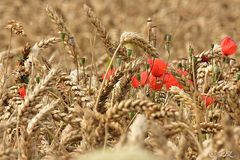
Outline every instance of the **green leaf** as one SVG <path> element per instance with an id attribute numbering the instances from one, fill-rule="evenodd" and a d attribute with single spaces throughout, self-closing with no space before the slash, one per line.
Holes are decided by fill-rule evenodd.
<path id="1" fill-rule="evenodd" d="M 138 80 L 139 82 L 141 79 L 141 75 L 138 73 L 136 76 L 136 77 Z"/>
<path id="2" fill-rule="evenodd" d="M 196 62 L 197 62 L 197 58 L 194 56 L 193 57 L 193 61 Z"/>
<path id="3" fill-rule="evenodd" d="M 37 83 L 40 83 L 40 77 L 36 77 L 36 79 L 35 79 Z"/>
<path id="4" fill-rule="evenodd" d="M 149 66 L 151 65 L 147 64 L 146 65 L 147 70 L 151 67 Z"/>
<path id="5" fill-rule="evenodd" d="M 66 34 L 63 32 L 61 32 L 60 35 L 62 41 L 64 41 L 65 37 Z"/>
<path id="6" fill-rule="evenodd" d="M 134 117 L 136 113 L 134 112 L 129 112 L 129 116 L 131 120 L 133 117 Z"/>
<path id="7" fill-rule="evenodd" d="M 132 53 L 132 49 L 127 49 L 127 57 L 131 57 Z"/>
<path id="8" fill-rule="evenodd" d="M 24 83 L 28 84 L 29 82 L 29 77 L 27 75 L 23 75 L 22 77 L 21 75 L 21 79 L 22 79 Z"/>
<path id="9" fill-rule="evenodd" d="M 120 66 L 122 61 L 121 58 L 117 58 L 116 60 L 117 66 Z"/>
<path id="10" fill-rule="evenodd" d="M 87 58 L 82 57 L 84 58 L 80 58 L 80 63 L 83 67 L 85 65 L 86 59 Z"/>
<path id="11" fill-rule="evenodd" d="M 190 57 L 192 57 L 194 50 L 190 45 L 189 47 L 189 53 Z"/>
<path id="12" fill-rule="evenodd" d="M 237 79 L 239 82 L 240 78 L 240 72 L 238 72 L 237 75 Z"/>

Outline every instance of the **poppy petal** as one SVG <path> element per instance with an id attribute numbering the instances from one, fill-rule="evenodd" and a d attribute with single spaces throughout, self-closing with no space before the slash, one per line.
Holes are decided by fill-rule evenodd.
<path id="1" fill-rule="evenodd" d="M 18 93 L 19 91 L 19 95 L 22 99 L 23 98 L 26 96 L 26 88 L 25 87 L 21 87 L 20 89 L 19 87 Z"/>
<path id="2" fill-rule="evenodd" d="M 164 84 L 166 85 L 166 89 L 168 90 L 173 86 L 180 87 L 178 88 L 183 89 L 183 87 L 172 74 L 168 73 L 166 75 L 165 73 L 164 80 Z"/>
<path id="3" fill-rule="evenodd" d="M 134 77 L 133 75 L 131 82 L 132 87 L 137 88 L 139 87 L 140 83 L 135 75 Z"/>
<path id="4" fill-rule="evenodd" d="M 148 59 L 148 63 L 150 66 L 151 72 L 153 76 L 157 77 L 161 77 L 166 71 L 167 67 L 167 63 L 164 61 L 160 59 L 153 59 L 155 60 L 151 59 Z"/>
<path id="5" fill-rule="evenodd" d="M 151 89 L 159 91 L 157 90 L 161 90 L 162 86 L 163 85 L 161 81 L 159 83 L 158 81 L 158 77 L 156 77 L 151 74 L 149 77 L 149 81 L 150 87 Z"/>
<path id="6" fill-rule="evenodd" d="M 204 102 L 206 106 L 207 107 L 215 102 L 215 99 L 214 98 L 210 96 L 202 95 L 201 97 Z"/>
<path id="7" fill-rule="evenodd" d="M 111 76 L 115 73 L 115 70 L 114 69 L 110 69 L 107 73 L 106 76 L 106 80 L 109 80 Z M 102 76 L 102 79 L 104 79 L 105 75 L 104 73 Z"/>
<path id="8" fill-rule="evenodd" d="M 141 81 L 140 82 L 141 86 L 145 86 L 148 82 L 148 80 L 149 76 L 148 78 L 149 72 L 145 71 L 141 73 Z"/>
<path id="9" fill-rule="evenodd" d="M 229 37 L 225 37 L 221 42 L 221 46 L 222 54 L 226 56 L 232 55 L 236 53 L 237 49 L 237 44 Z"/>

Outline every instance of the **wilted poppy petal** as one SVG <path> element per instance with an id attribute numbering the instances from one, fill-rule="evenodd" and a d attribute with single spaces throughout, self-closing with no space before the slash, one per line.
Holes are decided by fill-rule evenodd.
<path id="1" fill-rule="evenodd" d="M 203 55 L 201 58 L 202 62 L 209 62 L 209 57 L 207 55 Z"/>

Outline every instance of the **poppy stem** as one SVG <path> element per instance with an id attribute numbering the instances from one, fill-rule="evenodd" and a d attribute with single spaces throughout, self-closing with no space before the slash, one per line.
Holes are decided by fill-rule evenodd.
<path id="1" fill-rule="evenodd" d="M 171 42 L 170 44 L 171 40 L 171 35 L 165 35 L 165 38 L 164 38 L 166 42 L 165 43 L 165 49 L 168 55 L 167 60 L 167 66 L 168 68 L 169 60 L 170 62 L 171 53 L 170 48 Z M 162 84 L 163 84 L 165 76 L 167 72 L 167 68 L 166 67 L 166 71 L 165 69 L 162 80 Z M 160 92 L 162 89 L 161 87 Z"/>
<path id="2" fill-rule="evenodd" d="M 148 80 L 149 77 L 154 65 L 155 60 L 155 56 L 153 59 L 153 64 L 151 68 L 150 66 L 150 71 L 148 73 L 147 78 L 144 83 L 145 84 Z"/>

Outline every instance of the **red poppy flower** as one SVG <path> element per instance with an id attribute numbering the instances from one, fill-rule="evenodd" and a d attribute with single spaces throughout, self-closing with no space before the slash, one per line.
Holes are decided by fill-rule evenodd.
<path id="1" fill-rule="evenodd" d="M 232 55 L 236 53 L 237 49 L 237 44 L 229 37 L 225 37 L 221 42 L 221 46 L 222 54 L 226 56 Z"/>
<path id="2" fill-rule="evenodd" d="M 172 74 L 168 73 L 164 75 L 164 84 L 166 85 L 166 89 L 169 90 L 172 86 L 176 86 L 180 88 L 181 89 L 183 89 L 183 87 Z"/>
<path id="3" fill-rule="evenodd" d="M 169 82 L 165 83 L 166 87 L 167 91 L 168 90 L 173 86 L 175 86 L 181 89 L 183 89 L 183 86 L 179 83 L 176 81 L 171 81 L 173 82 Z"/>
<path id="4" fill-rule="evenodd" d="M 149 80 L 150 88 L 154 90 L 161 90 L 162 86 L 163 85 L 161 80 L 159 79 L 161 78 L 156 77 L 151 74 L 150 73 Z"/>
<path id="5" fill-rule="evenodd" d="M 109 70 L 106 75 L 106 80 L 110 79 L 110 77 L 114 74 L 115 70 L 113 69 L 109 69 Z M 102 79 L 104 79 L 105 75 L 104 73 L 102 76 Z"/>
<path id="6" fill-rule="evenodd" d="M 161 77 L 166 71 L 167 67 L 167 63 L 164 61 L 160 59 L 153 59 L 155 60 L 151 59 L 148 59 L 148 63 L 150 67 L 152 75 L 156 77 Z"/>
<path id="7" fill-rule="evenodd" d="M 164 78 L 163 82 L 166 83 L 173 81 L 177 81 L 175 77 L 170 73 L 166 73 L 163 78 Z"/>
<path id="8" fill-rule="evenodd" d="M 210 96 L 202 95 L 201 97 L 204 102 L 206 106 L 207 107 L 215 102 L 215 99 L 214 98 Z"/>
<path id="9" fill-rule="evenodd" d="M 132 87 L 137 88 L 140 86 L 140 83 L 136 76 L 133 76 L 131 82 Z"/>
<path id="10" fill-rule="evenodd" d="M 149 80 L 149 76 L 148 78 L 149 72 L 145 71 L 141 73 L 141 78 L 140 82 L 141 86 L 143 86 L 147 84 Z"/>
<path id="11" fill-rule="evenodd" d="M 20 89 L 19 87 L 18 93 L 19 91 L 19 95 L 22 99 L 23 98 L 26 96 L 26 88 L 25 87 L 21 87 Z"/>
<path id="12" fill-rule="evenodd" d="M 183 76 L 185 77 L 186 76 L 189 74 L 188 72 L 180 69 L 177 69 L 177 72 Z M 189 84 L 190 83 L 192 83 L 194 82 L 190 79 L 188 79 Z"/>
<path id="13" fill-rule="evenodd" d="M 182 75 L 185 76 L 189 75 L 188 74 L 188 72 L 180 69 L 177 69 L 177 72 Z"/>
<path id="14" fill-rule="evenodd" d="M 136 76 L 133 76 L 132 79 L 131 83 L 134 88 L 136 88 L 140 86 L 141 85 L 142 86 L 146 86 L 144 85 L 148 84 L 149 80 L 149 76 L 148 78 L 149 72 L 145 71 L 141 73 L 140 78 L 140 82 Z"/>
<path id="15" fill-rule="evenodd" d="M 193 81 L 189 79 L 188 78 L 188 82 L 192 84 L 193 84 Z"/>

